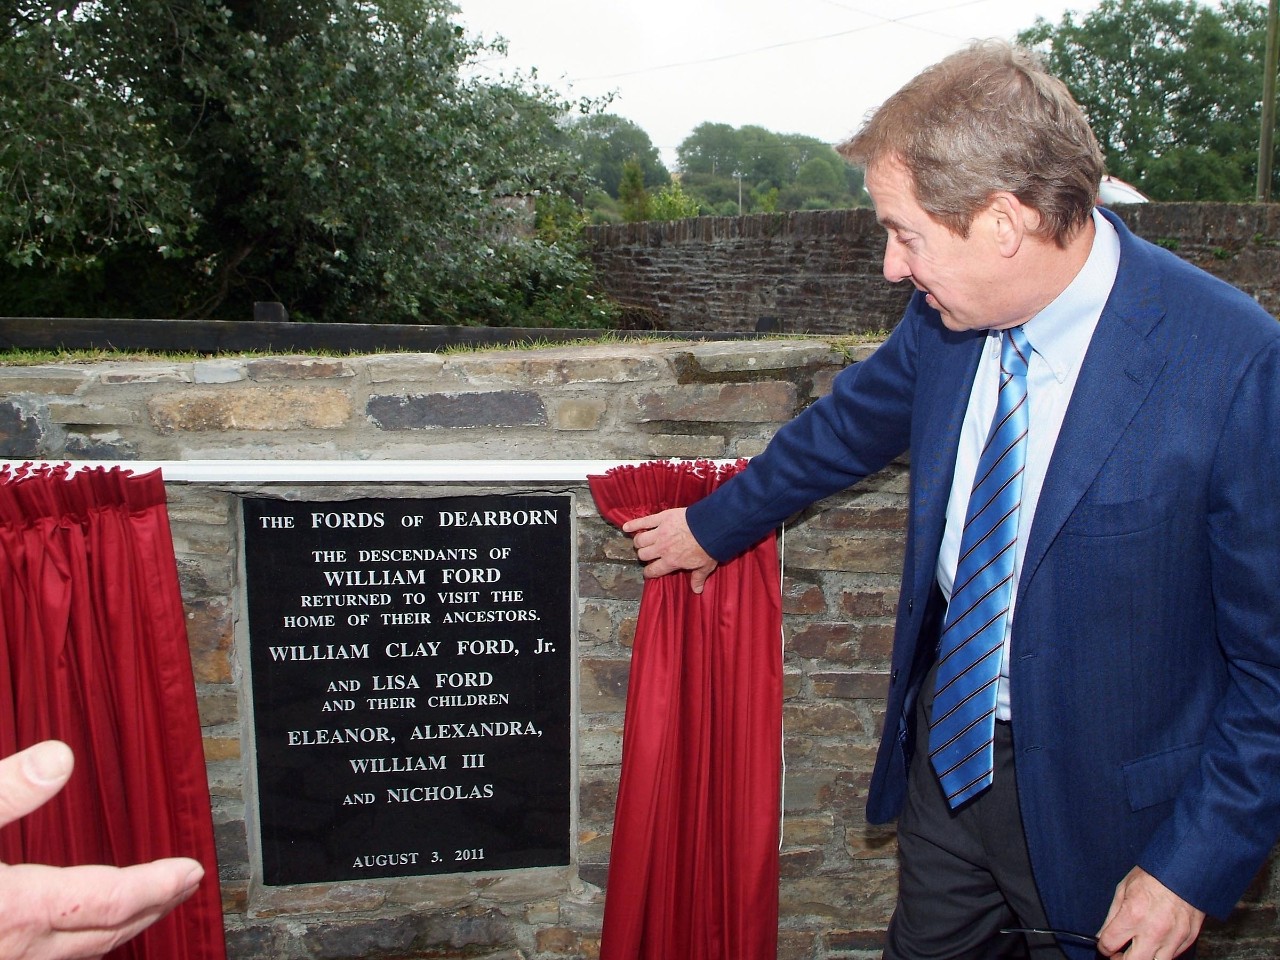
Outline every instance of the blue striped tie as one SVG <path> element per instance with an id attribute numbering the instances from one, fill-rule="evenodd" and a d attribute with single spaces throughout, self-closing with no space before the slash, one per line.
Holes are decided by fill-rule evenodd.
<path id="1" fill-rule="evenodd" d="M 994 729 L 997 693 L 1005 630 L 1013 593 L 1016 542 L 1027 441 L 1027 375 L 1030 347 L 1020 327 L 1006 330 L 1002 338 L 1000 390 L 996 410 L 978 465 L 966 515 L 954 583 L 940 642 L 935 699 L 930 730 L 930 758 L 952 808 L 981 793 L 992 782 Z"/>

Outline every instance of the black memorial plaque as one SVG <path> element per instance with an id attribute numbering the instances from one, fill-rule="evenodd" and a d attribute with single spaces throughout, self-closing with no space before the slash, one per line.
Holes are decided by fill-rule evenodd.
<path id="1" fill-rule="evenodd" d="M 569 863 L 570 772 L 571 500 L 563 495 L 303 502 L 246 498 L 243 513 L 263 880 L 272 885 L 561 865 Z"/>

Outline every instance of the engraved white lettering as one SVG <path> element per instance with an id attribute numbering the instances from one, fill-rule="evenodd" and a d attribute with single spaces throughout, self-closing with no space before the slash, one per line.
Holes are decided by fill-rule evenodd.
<path id="1" fill-rule="evenodd" d="M 464 527 L 473 526 L 525 526 L 554 525 L 558 523 L 559 510 L 508 510 L 465 511 L 439 511 L 439 525 L 443 527 L 448 526 Z"/>
<path id="2" fill-rule="evenodd" d="M 369 653 L 368 644 L 352 645 L 329 645 L 270 646 L 269 651 L 272 659 L 277 662 L 294 661 L 311 661 L 353 659 L 368 659 Z"/>

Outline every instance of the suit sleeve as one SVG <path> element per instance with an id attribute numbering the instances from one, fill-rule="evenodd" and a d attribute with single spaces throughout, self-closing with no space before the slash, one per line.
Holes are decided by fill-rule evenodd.
<path id="1" fill-rule="evenodd" d="M 1237 387 L 1214 458 L 1208 515 L 1211 574 L 1217 638 L 1227 665 L 1227 686 L 1207 733 L 1200 762 L 1179 793 L 1172 814 L 1152 838 L 1140 859 L 1141 866 L 1186 900 L 1220 918 L 1231 911 L 1266 858 L 1280 831 L 1280 487 L 1280 340 L 1273 339 L 1255 355 Z"/>
<path id="2" fill-rule="evenodd" d="M 834 380 L 832 391 L 779 430 L 764 452 L 753 459 L 746 470 L 688 509 L 687 518 L 694 537 L 711 556 L 723 562 L 745 550 L 797 511 L 874 473 L 906 450 L 909 442 L 922 313 L 915 300 L 886 342 L 871 357 L 844 370 Z"/>

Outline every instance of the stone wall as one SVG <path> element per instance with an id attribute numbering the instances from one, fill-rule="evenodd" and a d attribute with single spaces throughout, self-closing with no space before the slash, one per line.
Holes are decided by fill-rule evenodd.
<path id="1" fill-rule="evenodd" d="M 400 960 L 453 957 L 493 960 L 573 960 L 598 956 L 629 665 L 642 579 L 627 539 L 598 518 L 584 482 L 446 484 L 398 482 L 354 487 L 320 483 L 169 483 L 170 507 L 213 801 L 231 960 Z M 516 492 L 572 493 L 577 515 L 575 819 L 570 867 L 266 888 L 253 873 L 247 669 L 238 508 L 243 495 L 330 499 Z M 106 363 L 0 368 L 0 457 L 7 459 L 449 460 L 751 456 L 777 428 L 825 391 L 837 370 L 858 359 L 820 340 L 604 346 L 448 355 L 232 358 L 190 363 Z M 788 526 L 785 538 L 785 780 L 779 956 L 788 960 L 876 957 L 895 894 L 894 832 L 865 824 L 862 806 L 882 715 L 906 509 L 906 466 L 898 463 L 856 488 L 808 511 Z M 1280 956 L 1275 879 L 1268 868 L 1231 922 L 1210 931 L 1204 957 Z"/>
<path id="2" fill-rule="evenodd" d="M 880 271 L 885 235 L 869 209 L 772 214 L 591 227 L 586 237 L 604 289 L 625 307 L 624 321 L 637 328 L 745 331 L 762 329 L 825 334 L 887 330 L 897 323 L 911 288 L 886 284 Z M 1252 294 L 1271 312 L 1280 317 L 1280 204 L 1179 204 L 1128 205 L 1116 209 L 1137 234 L 1164 246 Z"/>

